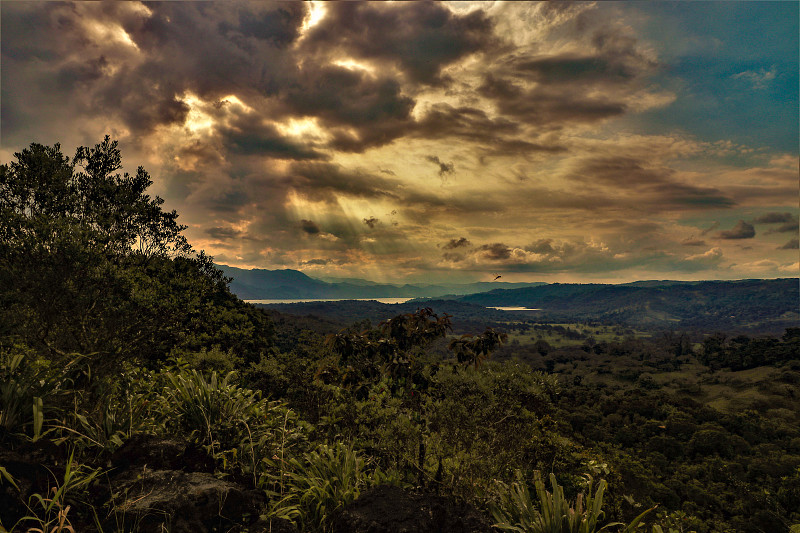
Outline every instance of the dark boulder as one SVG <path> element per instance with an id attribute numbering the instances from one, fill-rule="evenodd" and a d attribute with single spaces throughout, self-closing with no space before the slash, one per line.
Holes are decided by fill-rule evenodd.
<path id="1" fill-rule="evenodd" d="M 381 485 L 364 493 L 355 501 L 341 509 L 334 518 L 331 533 L 490 533 L 492 529 L 487 519 L 479 512 L 469 505 L 456 503 L 444 497 L 434 495 L 412 493 L 393 486 Z"/>
<path id="2" fill-rule="evenodd" d="M 214 461 L 203 448 L 197 445 L 147 434 L 135 434 L 111 455 L 110 462 L 114 472 L 122 472 L 135 468 L 148 468 L 152 470 L 180 470 L 188 472 L 202 472 L 213 473 L 215 465 Z"/>
<path id="3" fill-rule="evenodd" d="M 126 524 L 130 524 L 135 531 L 158 531 L 165 530 L 174 533 L 229 531 L 240 525 L 254 524 L 258 520 L 259 512 L 264 506 L 265 501 L 261 492 L 247 490 L 236 484 L 221 480 L 208 473 L 178 471 L 174 470 L 150 470 L 146 468 L 117 478 L 113 481 L 112 501 L 117 515 L 124 516 Z"/>

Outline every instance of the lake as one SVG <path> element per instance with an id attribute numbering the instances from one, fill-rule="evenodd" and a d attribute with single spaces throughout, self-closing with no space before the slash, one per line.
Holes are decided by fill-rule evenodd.
<path id="1" fill-rule="evenodd" d="M 543 309 L 539 308 L 516 307 L 498 307 L 490 306 L 489 309 L 493 309 L 505 311 L 539 311 Z"/>
<path id="2" fill-rule="evenodd" d="M 273 299 L 243 300 L 248 303 L 272 305 L 279 304 L 309 303 L 322 302 L 357 301 L 376 301 L 385 304 L 402 304 L 415 298 L 344 298 L 322 299 L 307 298 L 305 299 Z M 493 306 L 486 308 L 504 311 L 541 311 L 542 309 L 537 308 L 517 307 Z"/>
<path id="3" fill-rule="evenodd" d="M 256 304 L 284 304 L 303 303 L 326 302 L 349 301 L 376 301 L 385 304 L 397 304 L 404 303 L 415 298 L 347 298 L 319 299 L 307 298 L 305 299 L 273 299 L 251 300 L 243 300 L 246 302 Z"/>

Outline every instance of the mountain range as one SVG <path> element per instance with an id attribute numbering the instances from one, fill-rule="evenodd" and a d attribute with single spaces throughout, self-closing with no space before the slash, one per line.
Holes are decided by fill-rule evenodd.
<path id="1" fill-rule="evenodd" d="M 216 265 L 228 277 L 232 278 L 230 285 L 231 291 L 240 298 L 246 300 L 277 299 L 349 299 L 438 297 L 446 295 L 457 296 L 488 291 L 499 288 L 507 289 L 528 288 L 544 283 L 522 283 L 482 282 L 463 284 L 382 284 L 364 280 L 350 279 L 339 281 L 325 281 L 313 278 L 299 271 L 290 269 L 277 270 L 255 269 L 249 270 L 223 265 Z"/>

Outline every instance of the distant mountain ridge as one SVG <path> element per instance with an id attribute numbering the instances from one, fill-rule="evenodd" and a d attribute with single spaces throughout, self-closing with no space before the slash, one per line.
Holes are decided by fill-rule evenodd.
<path id="1" fill-rule="evenodd" d="M 800 279 L 796 278 L 726 281 L 647 281 L 616 285 L 596 284 L 557 284 L 508 290 L 497 290 L 458 297 L 459 301 L 486 306 L 515 306 L 543 309 L 539 316 L 552 320 L 561 319 L 612 322 L 643 326 L 712 327 L 734 328 L 757 324 L 772 325 L 777 329 L 800 325 Z"/>
<path id="2" fill-rule="evenodd" d="M 458 296 L 487 291 L 500 287 L 507 289 L 533 287 L 544 283 L 523 283 L 481 282 L 465 284 L 407 284 L 399 285 L 375 283 L 370 281 L 353 279 L 339 282 L 320 281 L 294 269 L 275 270 L 257 269 L 242 269 L 225 265 L 215 265 L 233 280 L 230 285 L 231 291 L 243 300 L 272 299 L 339 299 L 439 297 L 445 295 Z"/>

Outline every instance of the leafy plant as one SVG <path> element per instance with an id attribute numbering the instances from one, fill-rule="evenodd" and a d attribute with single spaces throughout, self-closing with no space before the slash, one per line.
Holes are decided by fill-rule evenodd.
<path id="1" fill-rule="evenodd" d="M 78 355 L 57 371 L 45 362 L 38 359 L 32 351 L 22 346 L 14 346 L 0 351 L 0 429 L 9 434 L 26 435 L 28 429 L 30 437 L 35 441 L 43 435 L 45 418 L 45 400 L 64 392 L 63 387 L 70 379 L 70 373 L 75 362 L 82 358 Z"/>
<path id="2" fill-rule="evenodd" d="M 576 500 L 571 502 L 565 498 L 563 488 L 558 484 L 554 473 L 549 476 L 552 492 L 546 490 L 541 474 L 537 471 L 534 475 L 534 484 L 536 492 L 536 500 L 531 495 L 527 485 L 518 471 L 518 479 L 509 486 L 501 483 L 500 495 L 498 500 L 491 508 L 492 515 L 496 522 L 494 526 L 503 530 L 521 533 L 593 533 L 603 531 L 615 526 L 624 526 L 621 531 L 625 533 L 633 532 L 652 508 L 637 516 L 628 526 L 617 522 L 604 525 L 598 529 L 604 514 L 602 507 L 604 493 L 607 487 L 606 481 L 601 479 L 593 496 L 590 482 L 586 493 L 578 494 Z"/>
<path id="3" fill-rule="evenodd" d="M 293 458 L 288 463 L 290 470 L 282 475 L 286 478 L 282 486 L 282 493 L 271 493 L 275 501 L 270 510 L 270 515 L 288 519 L 296 523 L 301 531 L 316 532 L 326 532 L 332 516 L 337 509 L 355 500 L 364 488 L 371 484 L 373 478 L 367 471 L 367 462 L 356 453 L 352 447 L 338 442 L 330 446 L 323 444 L 318 449 L 304 455 L 302 459 Z M 378 472 L 377 477 L 385 481 L 384 477 Z"/>
<path id="4" fill-rule="evenodd" d="M 297 418 L 296 414 L 281 403 L 263 399 L 258 391 L 241 388 L 233 383 L 235 373 L 231 372 L 221 378 L 213 371 L 208 378 L 195 370 L 180 370 L 164 373 L 169 384 L 162 399 L 166 416 L 178 415 L 179 427 L 206 447 L 223 470 L 229 472 L 237 470 L 242 473 L 252 476 L 254 485 L 258 484 L 264 468 L 270 468 L 264 459 L 272 456 L 280 444 L 281 449 L 285 449 L 305 440 L 305 427 Z"/>
<path id="5" fill-rule="evenodd" d="M 18 525 L 22 524 L 26 527 L 25 531 L 31 533 L 59 533 L 67 531 L 76 533 L 68 516 L 71 506 L 66 503 L 68 498 L 73 499 L 76 494 L 85 490 L 101 473 L 101 469 L 93 469 L 75 462 L 73 452 L 67 462 L 65 471 L 61 483 L 57 483 L 44 495 L 36 493 L 30 496 L 27 505 L 30 514 L 23 517 L 12 527 L 11 531 L 15 530 Z"/>

